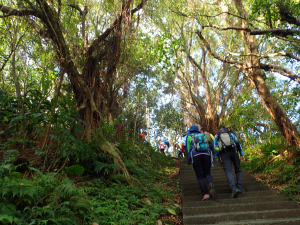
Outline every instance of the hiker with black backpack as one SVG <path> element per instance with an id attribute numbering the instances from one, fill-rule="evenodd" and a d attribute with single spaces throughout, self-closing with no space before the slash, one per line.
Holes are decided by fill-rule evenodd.
<path id="1" fill-rule="evenodd" d="M 186 145 L 187 145 L 186 152 L 186 158 L 188 164 L 192 163 L 195 174 L 203 196 L 202 201 L 211 199 L 209 198 L 214 198 L 216 193 L 214 188 L 213 181 L 212 177 L 210 173 L 211 165 L 211 152 L 206 138 L 204 134 L 200 133 L 198 126 L 192 125 L 189 130 L 187 134 Z M 208 193 L 208 190 L 206 184 L 207 183 L 210 189 Z"/>
<path id="2" fill-rule="evenodd" d="M 220 126 L 218 132 L 215 136 L 214 143 L 215 150 L 216 152 L 216 156 L 220 166 L 223 167 L 224 171 L 226 175 L 229 186 L 232 191 L 231 198 L 237 198 L 238 194 L 244 192 L 242 182 L 242 171 L 240 165 L 240 159 L 243 163 L 245 160 L 241 146 L 238 140 L 234 134 L 228 131 L 224 126 Z M 232 169 L 232 163 L 235 169 L 236 179 L 236 183 L 235 181 Z M 241 157 L 239 159 L 239 153 Z"/>

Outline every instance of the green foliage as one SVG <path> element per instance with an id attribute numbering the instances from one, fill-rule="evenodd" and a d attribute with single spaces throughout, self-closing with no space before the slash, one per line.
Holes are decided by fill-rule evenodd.
<path id="1" fill-rule="evenodd" d="M 0 223 L 21 224 L 90 224 L 95 221 L 101 224 L 155 224 L 159 217 L 168 213 L 167 209 L 174 211 L 176 207 L 171 206 L 167 207 L 163 203 L 171 200 L 175 193 L 162 187 L 171 186 L 171 182 L 166 176 L 169 171 L 174 171 L 175 165 L 173 160 L 158 153 L 148 144 L 137 142 L 134 146 L 122 138 L 116 143 L 123 155 L 124 162 L 132 178 L 131 184 L 128 183 L 122 174 L 114 174 L 113 171 L 119 167 L 111 163 L 111 159 L 106 156 L 91 150 L 96 143 L 85 143 L 76 139 L 66 132 L 63 140 L 70 144 L 64 146 L 68 148 L 70 160 L 75 156 L 81 157 L 78 164 L 65 168 L 68 174 L 83 174 L 84 170 L 90 175 L 86 177 L 80 176 L 84 181 L 75 183 L 64 174 L 48 173 L 44 174 L 36 168 L 28 167 L 34 174 L 29 181 L 15 171 L 18 167 L 10 164 L 16 159 L 18 152 L 13 150 L 7 151 L 4 158 L 1 162 L 0 169 L 2 173 L 0 180 Z M 63 154 L 63 149 L 58 152 Z"/>
<path id="2" fill-rule="evenodd" d="M 78 165 L 73 165 L 69 167 L 66 167 L 66 170 L 68 174 L 73 175 L 81 175 L 83 174 L 85 170 L 82 166 Z"/>
<path id="3" fill-rule="evenodd" d="M 282 192 L 292 199 L 299 200 L 299 195 L 298 197 L 300 182 L 299 171 L 300 165 L 300 149 L 298 148 L 288 146 L 288 149 L 286 150 L 287 145 L 286 145 L 281 141 L 275 141 L 274 139 L 272 143 L 266 143 L 257 145 L 244 149 L 246 160 L 242 165 L 243 169 L 247 170 L 251 173 L 259 174 L 265 179 L 267 183 L 273 183 L 273 186 L 276 186 L 278 191 Z M 298 155 L 293 158 L 289 158 L 287 151 L 296 151 Z"/>

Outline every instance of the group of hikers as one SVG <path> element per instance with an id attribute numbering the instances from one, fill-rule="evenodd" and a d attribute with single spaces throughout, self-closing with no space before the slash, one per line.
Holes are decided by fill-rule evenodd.
<path id="1" fill-rule="evenodd" d="M 242 171 L 240 165 L 240 161 L 243 162 L 245 161 L 242 148 L 237 138 L 230 129 L 223 126 L 219 126 L 219 130 L 215 136 L 209 133 L 203 128 L 199 129 L 198 125 L 192 125 L 188 131 L 183 136 L 181 145 L 188 164 L 192 164 L 203 196 L 202 201 L 212 199 L 215 197 L 216 193 L 213 182 L 213 179 L 210 172 L 213 162 L 218 161 L 219 166 L 223 167 L 229 186 L 232 191 L 231 198 L 237 198 L 238 194 L 245 192 L 242 183 Z M 236 180 L 234 178 L 232 164 L 235 170 Z"/>
<path id="2" fill-rule="evenodd" d="M 170 147 L 170 145 L 168 141 L 166 139 L 165 141 L 159 140 L 159 146 L 160 152 L 163 154 L 167 154 L 165 153 L 169 151 L 168 150 Z"/>

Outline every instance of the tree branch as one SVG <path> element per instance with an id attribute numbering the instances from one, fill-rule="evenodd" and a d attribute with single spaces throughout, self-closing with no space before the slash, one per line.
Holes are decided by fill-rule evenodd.
<path id="1" fill-rule="evenodd" d="M 289 23 L 292 24 L 299 26 L 300 26 L 300 20 L 295 17 L 294 18 L 290 12 L 288 12 L 288 11 L 284 5 L 280 5 L 278 7 L 279 9 L 279 13 L 281 17 L 281 21 L 284 21 Z"/>
<path id="2" fill-rule="evenodd" d="M 11 50 L 10 54 L 0 69 L 0 73 L 2 71 L 9 60 L 12 54 L 14 53 L 18 46 L 22 38 L 25 34 L 26 33 L 22 34 L 15 46 L 14 49 Z"/>
<path id="3" fill-rule="evenodd" d="M 87 56 L 90 56 L 98 44 L 102 42 L 111 32 L 116 25 L 121 21 L 124 15 L 123 11 L 125 10 L 123 9 L 122 8 L 122 12 L 115 20 L 110 26 L 110 27 L 105 30 L 102 34 L 95 39 L 88 49 L 87 54 Z M 142 0 L 140 4 L 135 8 L 131 10 L 130 11 L 131 15 L 132 15 L 143 7 L 143 5 L 149 0 Z"/>
<path id="4" fill-rule="evenodd" d="M 31 9 L 15 9 L 8 7 L 5 6 L 0 4 L 0 11 L 6 15 L 0 16 L 0 18 L 2 18 L 12 16 L 27 16 L 32 15 L 36 17 L 40 18 L 42 17 L 42 13 L 40 11 Z"/>
<path id="5" fill-rule="evenodd" d="M 201 67 L 195 60 L 191 55 L 188 55 L 188 57 L 193 64 L 199 69 L 202 74 L 203 72 L 203 71 Z"/>
<path id="6" fill-rule="evenodd" d="M 79 6 L 74 4 L 68 4 L 68 6 L 70 6 L 72 8 L 77 9 L 75 10 L 79 11 L 80 15 L 82 16 L 84 12 L 83 13 L 83 9 L 82 11 Z"/>
<path id="7" fill-rule="evenodd" d="M 289 78 L 290 79 L 299 83 L 300 85 L 300 77 L 293 73 L 293 72 L 281 67 L 272 65 L 260 64 L 260 69 L 262 69 L 266 71 L 278 72 L 279 73 L 284 76 Z"/>
<path id="8" fill-rule="evenodd" d="M 222 58 L 213 52 L 212 51 L 209 44 L 208 43 L 204 38 L 199 30 L 197 30 L 196 33 L 200 39 L 203 43 L 207 50 L 209 54 L 213 56 L 215 58 L 221 61 L 226 63 L 233 64 L 238 68 L 242 67 L 244 63 L 242 63 L 230 60 L 226 57 L 227 58 Z"/>
<path id="9" fill-rule="evenodd" d="M 247 54 L 242 54 L 229 52 L 228 54 L 230 55 L 237 56 L 255 56 L 261 58 L 266 58 L 280 56 L 286 56 L 290 58 L 292 58 L 298 61 L 300 61 L 300 57 L 298 57 L 292 54 L 293 53 L 282 52 L 269 54 L 263 55 L 251 53 Z"/>
<path id="10" fill-rule="evenodd" d="M 203 25 L 202 28 L 209 27 L 215 28 L 221 30 L 232 30 L 245 31 L 250 33 L 250 35 L 262 35 L 267 34 L 269 33 L 273 35 L 284 36 L 284 37 L 290 35 L 298 35 L 300 34 L 300 30 L 290 29 L 266 29 L 262 30 L 258 29 L 251 29 L 243 27 L 222 27 L 215 25 Z"/>
<path id="11" fill-rule="evenodd" d="M 208 27 L 217 28 L 215 29 L 224 30 L 240 30 L 244 31 L 251 32 L 251 29 L 242 27 L 222 27 L 215 25 L 202 25 L 203 28 Z"/>
<path id="12" fill-rule="evenodd" d="M 270 33 L 273 35 L 285 36 L 292 35 L 296 35 L 294 34 L 298 35 L 300 34 L 300 30 L 286 29 L 267 29 L 265 30 L 252 30 L 250 31 L 250 35 L 262 35 Z"/>

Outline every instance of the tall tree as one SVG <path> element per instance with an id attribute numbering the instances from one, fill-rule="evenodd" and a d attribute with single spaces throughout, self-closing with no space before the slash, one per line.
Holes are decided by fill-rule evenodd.
<path id="1" fill-rule="evenodd" d="M 119 2 L 119 4 L 109 5 L 106 7 L 115 7 L 120 6 L 121 10 L 108 28 L 102 34 L 97 35 L 101 29 L 98 28 L 96 23 L 96 33 L 94 36 L 90 30 L 89 35 L 95 38 L 88 42 L 88 37 L 86 27 L 87 24 L 86 17 L 89 12 L 92 16 L 98 9 L 91 6 L 97 3 L 92 1 L 86 3 L 81 8 L 79 4 L 71 3 L 66 4 L 59 1 L 56 3 L 49 3 L 45 0 L 36 0 L 34 3 L 29 1 L 23 2 L 21 10 L 13 7 L 14 6 L 0 5 L 0 9 L 4 14 L 2 18 L 14 16 L 27 17 L 25 22 L 30 24 L 36 31 L 36 33 L 45 39 L 50 39 L 56 52 L 56 56 L 60 66 L 68 76 L 72 86 L 80 113 L 86 124 L 84 136 L 89 140 L 93 132 L 98 128 L 105 111 L 113 112 L 116 107 L 116 92 L 114 88 L 114 81 L 117 76 L 116 71 L 121 53 L 120 45 L 124 34 L 129 27 L 133 14 L 142 8 L 144 4 L 147 0 L 142 0 L 136 8 L 129 9 L 133 2 L 132 0 Z M 72 22 L 77 21 L 76 26 L 68 23 L 69 14 L 74 16 Z M 72 41 L 82 39 L 82 45 L 80 48 L 77 44 Z M 76 21 L 77 16 L 73 11 L 77 12 L 81 19 Z M 81 33 L 81 38 L 77 37 L 78 33 Z M 105 18 L 109 17 L 106 14 Z"/>
<path id="2" fill-rule="evenodd" d="M 259 45 L 255 36 L 268 33 L 263 30 L 253 30 L 248 27 L 252 25 L 249 21 L 249 16 L 243 4 L 240 0 L 236 0 L 232 2 L 237 10 L 237 14 L 235 22 L 231 22 L 228 27 L 219 27 L 211 24 L 202 26 L 205 27 L 215 27 L 220 30 L 235 30 L 241 34 L 244 46 L 243 47 L 240 54 L 238 54 L 240 61 L 235 61 L 233 58 L 235 54 L 229 54 L 225 57 L 221 57 L 213 52 L 209 44 L 203 36 L 201 31 L 198 31 L 197 34 L 201 41 L 204 43 L 210 54 L 222 61 L 229 63 L 242 70 L 247 77 L 253 84 L 262 100 L 264 105 L 272 117 L 277 126 L 278 129 L 287 140 L 290 145 L 295 145 L 299 147 L 300 145 L 299 133 L 287 116 L 286 112 L 279 104 L 269 90 L 266 83 L 265 79 L 261 70 L 269 70 L 265 68 L 274 67 L 264 65 L 261 61 L 262 57 L 259 53 Z M 287 29 L 284 31 L 277 29 L 274 34 L 289 35 L 294 31 Z M 297 81 L 297 75 L 289 77 L 292 79 L 296 76 L 295 81 Z M 282 69 L 282 73 L 285 74 L 286 69 Z M 226 11 L 222 13 L 228 14 Z"/>

